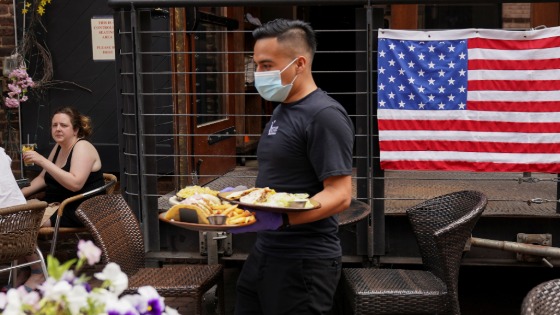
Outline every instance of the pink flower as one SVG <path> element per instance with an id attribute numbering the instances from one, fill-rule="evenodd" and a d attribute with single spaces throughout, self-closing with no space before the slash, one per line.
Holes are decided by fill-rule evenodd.
<path id="1" fill-rule="evenodd" d="M 29 91 L 27 89 L 36 86 L 32 79 L 28 74 L 25 67 L 25 64 L 22 64 L 19 68 L 15 69 L 9 74 L 9 78 L 11 81 L 11 83 L 7 85 L 10 92 L 8 92 L 8 97 L 5 98 L 5 106 L 9 108 L 18 108 L 22 102 L 28 101 L 28 96 L 25 94 Z"/>
<path id="2" fill-rule="evenodd" d="M 17 99 L 8 97 L 8 98 L 5 99 L 5 103 L 6 107 L 11 108 L 18 108 L 20 104 L 20 101 Z"/>

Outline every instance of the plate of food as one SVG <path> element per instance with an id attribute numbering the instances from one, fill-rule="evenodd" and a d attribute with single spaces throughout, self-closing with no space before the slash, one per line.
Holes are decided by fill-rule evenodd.
<path id="1" fill-rule="evenodd" d="M 254 187 L 242 191 L 226 192 L 218 193 L 218 197 L 225 201 L 233 204 L 237 204 L 245 208 L 268 211 L 275 212 L 293 212 L 313 210 L 321 207 L 321 204 L 317 201 L 310 198 L 308 194 L 304 193 L 293 193 L 277 192 L 274 190 L 267 187 L 263 188 L 255 188 Z"/>
<path id="2" fill-rule="evenodd" d="M 235 228 L 249 225 L 254 224 L 256 220 L 251 222 L 239 224 L 227 224 L 219 225 L 199 223 L 183 222 L 181 221 L 169 220 L 165 218 L 165 213 L 161 213 L 159 216 L 159 219 L 164 222 L 183 228 L 196 231 L 223 231 Z"/>
<path id="3" fill-rule="evenodd" d="M 239 208 L 239 204 L 222 203 L 218 198 L 214 199 L 207 197 L 207 199 L 198 199 L 198 202 L 189 204 L 181 203 L 173 206 L 165 212 L 159 215 L 159 219 L 164 222 L 187 229 L 199 231 L 210 230 L 219 230 L 221 231 L 233 228 L 250 225 L 256 222 L 255 214 L 249 211 Z"/>
<path id="4" fill-rule="evenodd" d="M 175 195 L 169 198 L 169 202 L 171 206 L 178 204 L 182 201 L 196 195 L 202 194 L 209 195 L 217 196 L 218 191 L 212 189 L 208 187 L 203 187 L 196 185 L 188 186 L 181 189 L 175 193 Z"/>

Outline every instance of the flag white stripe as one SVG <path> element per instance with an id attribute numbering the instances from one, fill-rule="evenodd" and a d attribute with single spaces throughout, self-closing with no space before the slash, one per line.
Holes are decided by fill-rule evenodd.
<path id="1" fill-rule="evenodd" d="M 512 40 L 526 40 L 547 38 L 555 36 L 560 36 L 560 27 L 553 27 L 537 30 L 509 31 L 490 29 L 477 29 L 473 28 L 469 29 L 447 30 L 437 31 L 407 31 L 388 29 L 378 29 L 378 38 L 388 38 L 400 40 L 414 40 L 429 41 L 452 40 L 474 38 L 480 37 L 481 38 Z"/>
<path id="2" fill-rule="evenodd" d="M 501 153 L 475 152 L 463 152 L 459 153 L 455 151 L 383 151 L 381 154 L 381 161 L 456 161 L 479 162 L 510 163 L 520 164 L 541 163 L 557 163 L 560 159 L 560 154 L 549 154 L 543 153 L 535 154 Z"/>
<path id="3" fill-rule="evenodd" d="M 537 49 L 515 50 L 506 50 L 490 49 L 476 48 L 468 49 L 468 60 L 476 60 L 480 59 L 485 60 L 508 60 L 512 61 L 523 60 L 531 60 L 554 59 L 559 58 L 560 54 L 560 48 L 547 48 Z"/>
<path id="4" fill-rule="evenodd" d="M 560 100 L 560 90 L 552 91 L 499 91 L 488 90 L 484 91 L 467 91 L 467 100 L 474 101 L 514 101 L 521 102 L 552 101 L 556 101 Z"/>
<path id="5" fill-rule="evenodd" d="M 390 126 L 397 129 L 411 126 L 439 129 L 444 129 L 450 123 L 472 122 L 473 129 L 481 122 L 480 129 L 470 131 L 440 130 L 380 130 L 378 136 L 382 147 L 400 147 L 398 141 L 431 141 L 444 144 L 448 141 L 462 141 L 465 146 L 451 152 L 451 146 L 444 151 L 432 151 L 427 148 L 422 151 L 415 151 L 415 146 L 401 147 L 408 151 L 380 151 L 381 162 L 397 162 L 391 168 L 414 167 L 414 161 L 418 162 L 419 167 L 431 167 L 439 169 L 452 169 L 459 168 L 469 170 L 479 169 L 474 163 L 510 163 L 515 170 L 533 168 L 528 165 L 535 165 L 535 169 L 546 167 L 556 172 L 560 164 L 560 152 L 546 150 L 553 153 L 527 153 L 471 152 L 486 149 L 493 151 L 493 146 L 503 144 L 528 148 L 533 144 L 545 149 L 560 144 L 560 132 L 555 132 L 560 121 L 560 112 L 531 112 L 539 109 L 535 103 L 541 101 L 560 102 L 560 89 L 549 91 L 519 91 L 519 87 L 512 91 L 499 91 L 482 81 L 495 80 L 511 80 L 524 81 L 524 88 L 531 90 L 540 81 L 560 80 L 560 69 L 532 70 L 469 70 L 464 67 L 448 71 L 468 70 L 469 89 L 473 80 L 478 80 L 479 91 L 467 90 L 467 102 L 481 101 L 492 102 L 512 102 L 519 104 L 515 110 L 526 110 L 525 112 L 505 111 L 445 110 L 437 110 L 429 100 L 422 97 L 414 98 L 393 89 L 392 84 L 385 84 L 385 91 L 378 91 L 386 97 L 381 99 L 377 113 L 380 127 Z M 390 43 L 384 42 L 386 37 L 393 40 L 389 48 L 395 47 L 401 51 L 409 53 L 409 44 L 403 45 L 397 41 L 424 41 L 428 46 L 436 44 L 431 41 L 455 41 L 443 45 L 464 47 L 466 41 L 475 38 L 524 41 L 529 40 L 551 38 L 560 36 L 560 27 L 539 30 L 513 31 L 478 29 L 446 30 L 442 31 L 409 31 L 380 29 L 378 33 L 380 45 Z M 529 68 L 532 60 L 544 60 L 560 58 L 560 47 L 520 49 L 491 49 L 486 47 L 468 49 L 468 62 L 479 60 L 496 61 L 505 61 L 514 64 L 519 60 Z M 518 129 L 502 128 L 509 123 L 526 123 L 528 127 L 520 132 L 513 132 Z M 448 79 L 448 85 L 443 81 L 437 83 L 447 88 L 446 93 L 458 97 L 457 92 L 449 86 L 454 82 Z M 456 80 L 459 73 L 453 74 L 448 72 L 445 62 L 433 61 Z M 430 110 L 420 109 L 412 110 L 414 102 L 427 104 Z M 456 102 L 446 102 L 445 99 L 438 102 L 457 110 Z M 431 166 L 420 162 L 437 162 Z M 486 146 L 481 142 L 489 142 L 494 144 Z M 391 103 L 396 94 L 397 100 L 395 104 Z M 545 128 L 546 123 L 551 124 L 550 129 Z M 411 162 L 400 165 L 398 161 Z M 466 102 L 463 97 L 460 105 Z M 392 91 L 391 97 L 385 96 Z M 499 121 L 504 124 L 492 124 Z M 403 82 L 406 89 L 410 88 Z M 388 109 L 398 107 L 402 109 Z M 481 40 L 480 45 L 485 46 Z"/>
<path id="6" fill-rule="evenodd" d="M 492 142 L 523 143 L 560 143 L 560 136 L 556 133 L 525 133 L 503 132 L 484 132 L 462 131 L 436 131 L 430 130 L 426 131 L 420 130 L 379 130 L 379 141 L 397 141 L 402 140 L 419 141 L 423 140 L 440 141 L 451 141 Z"/>
<path id="7" fill-rule="evenodd" d="M 516 122 L 526 122 L 541 123 L 552 122 L 556 123 L 560 121 L 560 112 L 512 112 L 490 111 L 458 110 L 410 110 L 388 109 L 378 109 L 378 119 L 411 120 L 448 120 L 493 121 Z"/>
<path id="8" fill-rule="evenodd" d="M 469 80 L 524 80 L 522 81 L 531 80 L 547 80 L 556 79 L 560 78 L 560 70 L 468 70 L 468 76 Z"/>

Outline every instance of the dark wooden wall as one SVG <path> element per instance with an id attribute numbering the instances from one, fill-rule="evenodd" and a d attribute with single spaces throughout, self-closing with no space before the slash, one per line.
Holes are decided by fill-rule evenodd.
<path id="1" fill-rule="evenodd" d="M 60 106 L 69 105 L 77 107 L 79 111 L 89 116 L 92 120 L 94 133 L 90 139 L 99 151 L 102 160 L 104 172 L 110 172 L 114 173 L 119 171 L 119 163 L 117 129 L 117 121 L 115 81 L 115 61 L 93 61 L 91 35 L 91 18 L 95 16 L 112 16 L 113 12 L 107 5 L 106 0 L 81 1 L 63 0 L 57 0 L 47 7 L 47 14 L 42 18 L 48 32 L 43 35 L 52 55 L 53 63 L 54 80 L 58 83 L 48 89 L 46 95 L 34 106 L 22 106 L 23 139 L 28 135 L 38 143 L 39 151 L 46 155 L 54 145 L 50 132 L 50 120 L 53 111 Z"/>

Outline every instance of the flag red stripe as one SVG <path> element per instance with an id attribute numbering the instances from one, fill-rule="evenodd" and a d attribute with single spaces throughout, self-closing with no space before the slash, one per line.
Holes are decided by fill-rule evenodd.
<path id="1" fill-rule="evenodd" d="M 379 142 L 381 151 L 446 151 L 469 152 L 485 152 L 508 153 L 556 153 L 560 152 L 560 143 L 519 143 L 497 142 L 493 142 L 449 141 L 418 140 L 383 140 Z"/>
<path id="2" fill-rule="evenodd" d="M 560 173 L 560 163 L 532 163 L 528 164 L 514 163 L 473 162 L 467 161 L 424 161 L 401 160 L 397 161 L 380 161 L 382 169 L 416 170 L 435 170 L 458 171 L 494 172 L 523 172 L 528 171 L 535 172 L 556 173 Z"/>
<path id="3" fill-rule="evenodd" d="M 560 90 L 560 80 L 534 80 L 530 81 L 514 80 L 468 80 L 468 91 L 515 91 L 547 91 Z"/>
<path id="4" fill-rule="evenodd" d="M 539 70 L 560 69 L 560 59 L 556 58 L 554 59 L 524 60 L 511 60 L 469 59 L 468 64 L 468 70 Z"/>
<path id="5" fill-rule="evenodd" d="M 560 113 L 560 97 L 554 98 L 555 92 L 560 90 L 560 77 L 552 70 L 545 80 L 538 76 L 531 80 L 532 71 L 560 69 L 560 56 L 549 51 L 542 51 L 548 55 L 541 55 L 538 50 L 560 47 L 560 36 L 535 39 L 525 39 L 521 33 L 516 40 L 501 40 L 481 38 L 466 38 L 468 53 L 468 71 L 479 70 L 480 78 L 468 81 L 468 92 L 477 93 L 477 100 L 467 100 L 467 109 L 451 112 L 455 115 L 431 117 L 433 111 L 418 109 L 405 102 L 405 111 L 393 117 L 390 111 L 385 117 L 380 106 L 378 120 L 381 167 L 385 169 L 502 172 L 560 172 L 560 163 L 555 159 L 560 150 L 560 122 L 548 113 Z M 496 73 L 484 70 L 520 71 L 527 74 L 527 80 L 515 80 L 509 76 L 499 77 Z M 544 115 L 547 122 L 528 122 L 524 119 L 520 122 L 508 122 L 526 113 L 542 113 L 533 120 L 540 120 Z M 529 93 L 540 95 L 538 101 L 516 101 L 518 98 L 510 95 Z M 504 93 L 503 101 L 498 100 L 491 95 Z M 462 158 L 461 153 L 473 160 L 455 161 Z M 446 65 L 440 61 L 429 59 L 436 64 Z M 486 49 L 479 54 L 472 49 Z M 416 110 L 414 115 L 405 115 L 411 110 Z M 407 96 L 397 93 L 397 97 L 406 99 Z M 481 132 L 487 133 L 489 137 L 482 137 Z M 394 136 L 404 140 L 390 140 Z M 393 104 L 387 109 L 397 109 Z M 436 140 L 443 135 L 446 140 Z M 519 143 L 520 139 L 531 143 Z M 499 153 L 510 153 L 502 157 Z M 526 53 L 521 50 L 535 50 Z M 429 118 L 444 118 L 445 120 L 431 119 Z M 413 159 L 428 159 L 429 161 L 415 160 Z M 558 143 L 554 143 L 558 134 Z M 484 91 L 495 93 L 478 93 Z M 441 81 L 443 86 L 448 83 Z M 509 37 L 515 36 L 509 33 Z M 472 74 L 469 78 L 475 78 Z"/>
<path id="6" fill-rule="evenodd" d="M 379 130 L 424 130 L 463 131 L 492 132 L 512 132 L 535 133 L 560 133 L 560 122 L 547 123 L 523 122 L 509 122 L 487 121 L 457 120 L 402 120 L 380 119 L 378 125 Z"/>
<path id="7" fill-rule="evenodd" d="M 542 101 L 520 102 L 491 101 L 490 101 L 467 101 L 467 107 L 469 110 L 486 111 L 518 112 L 560 112 L 560 101 Z"/>
<path id="8" fill-rule="evenodd" d="M 560 37 L 550 37 L 546 38 L 531 40 L 501 40 L 481 38 L 472 38 L 468 39 L 468 48 L 482 48 L 504 50 L 515 50 L 536 49 L 560 47 Z"/>

